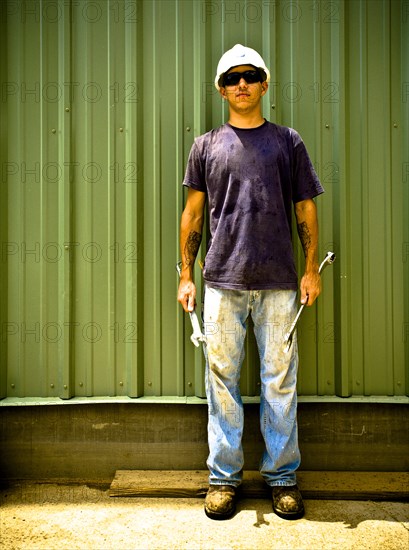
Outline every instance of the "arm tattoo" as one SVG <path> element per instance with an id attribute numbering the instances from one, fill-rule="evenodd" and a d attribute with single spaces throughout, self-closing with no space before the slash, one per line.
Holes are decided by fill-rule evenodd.
<path id="1" fill-rule="evenodd" d="M 311 235 L 306 222 L 303 222 L 297 225 L 297 227 L 299 236 L 301 241 L 305 256 L 306 256 L 311 244 Z"/>
<path id="2" fill-rule="evenodd" d="M 185 244 L 184 251 L 184 257 L 186 266 L 189 266 L 193 264 L 195 260 L 200 246 L 202 235 L 195 231 L 191 231 L 189 234 Z"/>

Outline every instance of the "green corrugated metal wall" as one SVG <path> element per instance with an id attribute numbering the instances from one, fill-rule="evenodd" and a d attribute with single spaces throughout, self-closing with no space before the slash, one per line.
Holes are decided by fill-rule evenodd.
<path id="1" fill-rule="evenodd" d="M 226 120 L 226 111 L 211 82 L 221 53 L 239 41 L 260 51 L 271 70 L 270 90 L 264 99 L 264 114 L 270 120 L 296 128 L 302 134 L 327 193 L 317 199 L 320 219 L 320 255 L 333 248 L 339 259 L 323 276 L 324 291 L 316 306 L 304 314 L 299 330 L 301 356 L 298 392 L 303 395 L 404 395 L 408 392 L 409 336 L 409 146 L 408 133 L 409 109 L 409 4 L 407 0 L 294 1 L 106 0 L 9 0 L 1 2 L 1 266 L 1 395 L 57 397 L 117 395 L 140 396 L 204 396 L 202 354 L 189 343 L 190 326 L 176 301 L 179 218 L 185 201 L 181 181 L 193 138 Z M 257 352 L 250 336 L 242 376 L 242 395 L 258 394 Z M 297 263 L 302 268 L 301 249 L 296 243 Z"/>

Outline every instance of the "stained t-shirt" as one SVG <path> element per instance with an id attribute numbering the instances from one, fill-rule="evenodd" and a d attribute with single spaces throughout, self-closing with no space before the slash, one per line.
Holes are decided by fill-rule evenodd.
<path id="1" fill-rule="evenodd" d="M 270 289 L 297 289 L 297 277 L 292 248 L 291 219 L 293 203 L 312 198 L 324 191 L 317 176 L 300 135 L 295 130 L 266 121 L 262 126 L 250 129 L 239 129 L 227 123 L 196 138 L 191 148 L 183 184 L 207 194 L 209 213 L 210 235 L 203 274 L 204 279 L 209 286 L 221 288 L 247 290 Z"/>

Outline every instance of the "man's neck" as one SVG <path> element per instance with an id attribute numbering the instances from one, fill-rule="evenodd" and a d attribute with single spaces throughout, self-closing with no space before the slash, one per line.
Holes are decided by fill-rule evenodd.
<path id="1" fill-rule="evenodd" d="M 255 128 L 261 126 L 265 121 L 264 117 L 259 113 L 250 116 L 248 115 L 242 115 L 233 111 L 230 111 L 228 123 L 235 127 L 242 128 Z"/>

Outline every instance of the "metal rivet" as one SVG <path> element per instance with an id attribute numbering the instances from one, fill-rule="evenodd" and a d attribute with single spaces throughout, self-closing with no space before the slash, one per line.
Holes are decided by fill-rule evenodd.
<path id="1" fill-rule="evenodd" d="M 393 126 L 395 127 L 393 128 L 395 128 L 399 127 L 398 126 L 397 122 L 396 124 L 395 122 Z"/>
<path id="2" fill-rule="evenodd" d="M 189 126 L 187 126 L 186 129 L 187 132 L 190 132 L 191 131 L 191 127 Z"/>
<path id="3" fill-rule="evenodd" d="M 15 384 L 13 382 L 11 385 L 11 388 L 15 389 L 13 388 L 15 388 Z"/>
<path id="4" fill-rule="evenodd" d="M 67 112 L 71 111 L 70 110 L 69 107 L 66 107 L 65 110 Z"/>
<path id="5" fill-rule="evenodd" d="M 275 109 L 276 105 L 275 107 L 275 104 L 272 104 L 271 107 L 273 109 Z"/>
<path id="6" fill-rule="evenodd" d="M 80 382 L 79 385 L 81 387 L 83 387 L 83 382 Z"/>
<path id="7" fill-rule="evenodd" d="M 326 123 L 325 128 L 329 129 L 329 124 L 327 124 Z"/>
<path id="8" fill-rule="evenodd" d="M 152 386 L 152 382 L 148 382 L 148 386 Z"/>
<path id="9" fill-rule="evenodd" d="M 69 246 L 67 245 L 66 244 L 64 248 L 66 249 L 64 250 L 69 250 Z"/>
<path id="10" fill-rule="evenodd" d="M 63 386 L 65 390 L 69 387 L 65 384 L 63 385 L 65 386 Z"/>
<path id="11" fill-rule="evenodd" d="M 123 132 L 123 128 L 121 126 L 119 129 L 120 132 Z"/>
<path id="12" fill-rule="evenodd" d="M 54 134 L 56 133 L 56 129 L 54 128 L 50 131 Z"/>
<path id="13" fill-rule="evenodd" d="M 327 385 L 331 385 L 331 381 L 329 380 L 327 380 Z"/>
<path id="14" fill-rule="evenodd" d="M 50 385 L 51 388 L 54 388 L 54 384 L 52 382 Z"/>
<path id="15" fill-rule="evenodd" d="M 192 387 L 192 382 L 188 382 L 188 386 L 191 387 Z"/>
<path id="16" fill-rule="evenodd" d="M 123 386 L 123 382 L 121 380 L 119 383 L 120 386 Z"/>
<path id="17" fill-rule="evenodd" d="M 397 381 L 397 385 L 400 386 L 401 386 L 401 381 Z"/>
<path id="18" fill-rule="evenodd" d="M 360 386 L 358 385 L 360 385 L 360 381 L 358 379 L 356 382 L 356 385 Z"/>

